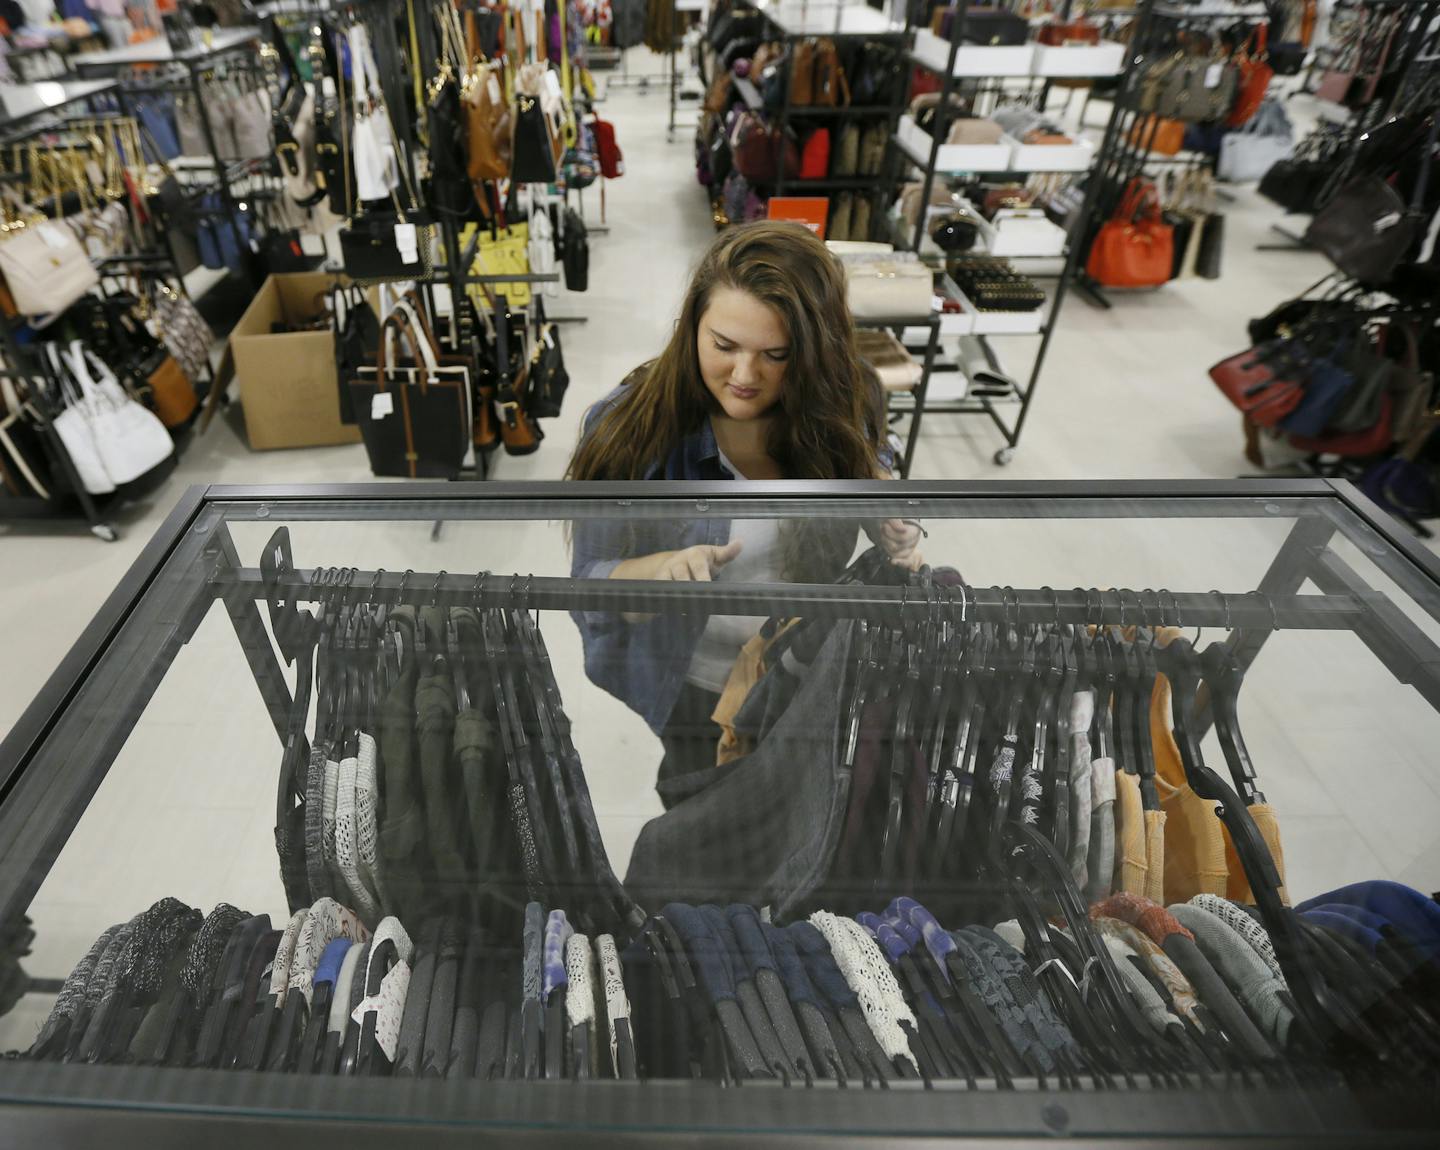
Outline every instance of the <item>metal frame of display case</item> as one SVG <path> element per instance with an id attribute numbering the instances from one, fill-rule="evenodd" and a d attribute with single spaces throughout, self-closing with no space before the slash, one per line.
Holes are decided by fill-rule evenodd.
<path id="1" fill-rule="evenodd" d="M 1045 622 L 1133 623 L 1161 612 L 1190 626 L 1225 627 L 1242 664 L 1251 664 L 1274 629 L 1352 630 L 1394 675 L 1440 711 L 1440 645 L 1328 544 L 1337 533 L 1346 536 L 1387 579 L 1422 604 L 1440 595 L 1440 560 L 1347 484 L 1326 479 L 1255 482 L 887 483 L 379 484 L 297 487 L 196 487 L 187 492 L 0 747 L 0 818 L 13 829 L 0 844 L 0 917 L 25 911 L 179 652 L 216 601 L 226 610 L 282 743 L 291 695 L 283 666 L 261 617 L 261 603 L 305 601 L 314 583 L 284 560 L 269 575 L 240 563 L 228 523 L 394 520 L 492 520 L 498 504 L 514 519 L 570 517 L 591 510 L 670 518 L 688 501 L 695 515 L 784 515 L 822 507 L 825 516 L 914 516 L 928 500 L 945 501 L 949 518 L 1276 518 L 1293 524 L 1255 590 L 1246 592 L 1138 593 L 966 587 L 971 617 Z M 268 1138 L 277 1146 L 313 1144 L 317 1117 L 345 1122 L 347 1144 L 392 1146 L 398 1133 L 407 1139 L 569 1142 L 586 1126 L 604 1143 L 728 1141 L 738 1135 L 798 1130 L 796 1145 L 813 1145 L 840 1134 L 870 1139 L 966 1134 L 1037 1140 L 1063 1134 L 1092 1140 L 1241 1135 L 1303 1145 L 1366 1132 L 1366 1144 L 1440 1130 L 1440 1096 L 1372 1099 L 1328 1081 L 1280 1091 L 1249 1084 L 1215 1106 L 1217 1085 L 1122 1092 L 1049 1089 L 1031 1079 L 1010 1090 L 966 1089 L 964 1082 L 900 1083 L 884 1091 L 839 1088 L 827 1081 L 806 1089 L 677 1082 L 489 1083 L 407 1080 L 378 1090 L 373 1082 L 308 1076 L 6 1061 L 0 1064 L 0 1113 L 15 1138 L 89 1145 L 103 1120 L 107 1144 L 148 1145 L 178 1136 L 222 1147 Z M 518 601 L 531 608 L 770 613 L 777 610 L 833 617 L 892 617 L 907 610 L 904 590 L 890 587 L 789 584 L 738 587 L 531 576 L 355 572 L 353 591 L 374 601 L 442 603 Z M 271 558 L 285 560 L 284 532 L 275 533 Z M 85 710 L 87 722 L 63 722 L 72 706 Z M 95 675 L 105 661 L 120 674 Z"/>

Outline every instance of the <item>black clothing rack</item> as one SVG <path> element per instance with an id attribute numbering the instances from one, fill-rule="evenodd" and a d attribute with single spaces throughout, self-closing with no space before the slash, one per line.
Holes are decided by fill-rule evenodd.
<path id="1" fill-rule="evenodd" d="M 259 604 L 283 611 L 327 593 L 394 602 L 598 610 L 790 612 L 835 618 L 922 619 L 932 606 L 917 588 L 819 585 L 736 586 L 576 579 L 527 575 L 352 571 L 342 587 L 321 588 L 291 561 L 285 524 L 400 518 L 487 521 L 598 515 L 649 518 L 814 515 L 849 519 L 924 514 L 923 501 L 936 499 L 935 513 L 958 519 L 1270 518 L 1288 522 L 1288 531 L 1255 590 L 1244 593 L 963 588 L 968 619 L 1232 627 L 1230 646 L 1244 666 L 1252 663 L 1274 629 L 1351 630 L 1401 680 L 1440 709 L 1440 644 L 1331 544 L 1338 536 L 1359 547 L 1380 575 L 1430 609 L 1440 591 L 1440 562 L 1344 483 L 1307 480 L 1197 483 L 768 484 L 738 494 L 733 484 L 374 484 L 303 488 L 191 488 L 0 747 L 0 783 L 8 832 L 0 842 L 0 918 L 27 908 L 173 663 L 217 601 L 221 603 L 283 745 L 292 696 Z M 1378 1120 L 1342 1090 L 1229 1089 L 1224 1107 L 1214 1106 L 1218 1081 L 1116 1095 L 1032 1082 L 1012 1092 L 901 1084 L 890 1090 L 747 1090 L 741 1123 L 779 1129 L 796 1122 L 850 1131 L 996 1129 L 1052 1131 L 1080 1125 L 1099 1136 L 1133 1134 L 1137 1126 L 1173 1134 L 1276 1133 L 1300 1138 L 1369 1126 Z M 8 1098 L 108 1101 L 113 1113 L 160 1088 L 168 1103 L 277 1111 L 273 1084 L 268 1077 L 197 1070 L 163 1081 L 135 1076 L 135 1068 L 6 1063 Z M 404 1094 L 361 1081 L 309 1078 L 303 1104 L 355 1119 L 386 1116 L 385 1138 L 419 1106 L 428 1120 L 533 1122 L 533 1102 L 524 1085 L 460 1092 L 420 1081 Z M 662 1090 L 635 1112 L 605 1083 L 548 1094 L 544 1112 L 552 1123 L 595 1122 L 604 1087 L 605 1115 L 624 1118 L 633 1138 L 695 1124 L 694 1093 Z M 267 536 L 265 573 L 241 563 L 230 524 L 250 524 Z M 163 1108 L 137 1110 L 110 1135 L 153 1140 Z M 1433 1100 L 1411 1097 L 1386 1120 L 1426 1129 L 1433 1121 Z M 948 591 L 958 611 L 962 589 Z M 313 1122 L 299 1136 L 313 1142 Z"/>

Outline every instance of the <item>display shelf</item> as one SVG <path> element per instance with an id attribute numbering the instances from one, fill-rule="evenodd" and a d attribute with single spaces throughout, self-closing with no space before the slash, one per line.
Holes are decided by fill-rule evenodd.
<path id="1" fill-rule="evenodd" d="M 1125 45 L 1110 40 L 1095 44 L 1049 45 L 1036 44 L 1033 63 L 1033 75 L 1048 78 L 1098 78 L 1116 75 L 1124 69 Z"/>
<path id="2" fill-rule="evenodd" d="M 966 313 L 973 317 L 973 333 L 983 335 L 1039 335 L 1044 327 L 1044 305 L 1030 311 L 983 311 L 977 308 L 962 290 L 956 295 Z"/>
<path id="3" fill-rule="evenodd" d="M 259 30 L 255 28 L 221 28 L 208 41 L 177 51 L 164 39 L 158 38 L 120 48 L 79 54 L 71 58 L 71 63 L 77 72 L 114 70 L 139 65 L 156 65 L 170 63 L 202 64 L 226 53 L 247 47 L 259 39 Z"/>
<path id="4" fill-rule="evenodd" d="M 904 35 L 904 26 L 893 22 L 883 13 L 862 4 L 842 3 L 829 0 L 745 0 L 748 4 L 764 14 L 784 36 L 815 36 L 881 38 L 898 38 Z"/>
<path id="5" fill-rule="evenodd" d="M 979 45 L 962 43 L 956 53 L 951 75 L 964 78 L 1013 77 L 1032 75 L 1036 46 L 1032 41 L 1021 45 Z M 944 73 L 950 57 L 951 43 L 927 29 L 916 30 L 912 56 L 916 63 L 933 72 Z"/>
<path id="6" fill-rule="evenodd" d="M 36 117 L 84 100 L 113 93 L 118 86 L 113 79 L 99 80 L 45 80 L 16 84 L 0 84 L 0 133 L 8 132 Z"/>
<path id="7" fill-rule="evenodd" d="M 1095 146 L 1082 136 L 1074 138 L 1072 144 L 1027 144 L 1006 134 L 1003 138 L 1011 150 L 1008 165 L 1011 171 L 1027 173 L 1066 172 L 1083 172 L 1088 170 L 1095 160 Z"/>
<path id="8" fill-rule="evenodd" d="M 986 145 L 941 144 L 936 154 L 935 168 L 937 172 L 1003 171 L 1010 167 L 1014 147 L 1002 138 L 1002 142 Z M 895 137 L 896 144 L 915 165 L 922 168 L 927 167 L 934 144 L 933 136 L 918 125 L 912 115 L 901 116 Z"/>

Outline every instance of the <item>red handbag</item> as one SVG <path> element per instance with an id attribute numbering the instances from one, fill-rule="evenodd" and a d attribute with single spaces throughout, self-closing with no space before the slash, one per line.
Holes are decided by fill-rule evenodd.
<path id="1" fill-rule="evenodd" d="M 618 144 L 613 124 L 597 117 L 590 124 L 595 140 L 596 153 L 600 166 L 602 176 L 606 179 L 616 179 L 624 175 L 624 165 L 623 154 Z"/>
<path id="2" fill-rule="evenodd" d="M 821 127 L 812 132 L 806 139 L 801 153 L 799 178 L 803 180 L 824 180 L 828 174 L 830 155 L 830 133 L 828 128 Z"/>
<path id="3" fill-rule="evenodd" d="M 1263 349 L 1275 345 L 1262 345 L 1222 360 L 1209 370 L 1210 377 L 1235 407 L 1260 426 L 1274 428 L 1299 405 L 1304 393 L 1303 382 L 1280 377 L 1263 354 Z"/>
<path id="4" fill-rule="evenodd" d="M 733 167 L 750 183 L 771 183 L 776 180 L 782 167 L 786 179 L 794 179 L 800 170 L 800 154 L 793 134 L 767 124 L 759 114 L 748 111 L 740 114 L 730 137 Z"/>
<path id="5" fill-rule="evenodd" d="M 1114 215 L 1102 225 L 1091 246 L 1086 265 L 1086 274 L 1099 285 L 1112 287 L 1155 287 L 1171 279 L 1173 256 L 1173 228 L 1162 220 L 1158 191 L 1152 182 L 1137 177 L 1131 180 Z"/>
<path id="6" fill-rule="evenodd" d="M 1362 431 L 1311 438 L 1296 436 L 1289 436 L 1290 444 L 1300 450 L 1315 454 L 1327 454 L 1350 458 L 1366 458 L 1378 455 L 1388 450 L 1394 443 L 1393 417 L 1395 404 L 1389 391 L 1382 393 L 1379 418 L 1373 426 Z"/>
<path id="7" fill-rule="evenodd" d="M 1274 72 L 1268 61 L 1268 24 L 1260 23 L 1234 59 L 1240 75 L 1236 97 L 1226 124 L 1232 128 L 1243 126 L 1254 116 L 1263 100 Z"/>

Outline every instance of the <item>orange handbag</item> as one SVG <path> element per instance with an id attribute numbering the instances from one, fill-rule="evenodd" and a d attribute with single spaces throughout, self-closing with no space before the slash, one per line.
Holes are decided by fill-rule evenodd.
<path id="1" fill-rule="evenodd" d="M 1110 287 L 1156 287 L 1171 279 L 1173 256 L 1173 228 L 1162 220 L 1158 191 L 1152 182 L 1139 178 L 1131 180 L 1114 215 L 1102 225 L 1091 246 L 1085 272 L 1095 283 Z"/>
<path id="2" fill-rule="evenodd" d="M 1232 128 L 1240 127 L 1249 122 L 1258 110 L 1265 96 L 1274 71 L 1268 61 L 1268 23 L 1258 25 L 1236 56 L 1235 62 L 1239 71 L 1239 80 L 1236 97 L 1226 124 Z"/>
<path id="3" fill-rule="evenodd" d="M 1156 116 L 1143 116 L 1136 119 L 1129 134 L 1129 141 L 1132 146 L 1160 155 L 1173 156 L 1183 149 L 1185 126 L 1182 121 Z"/>

